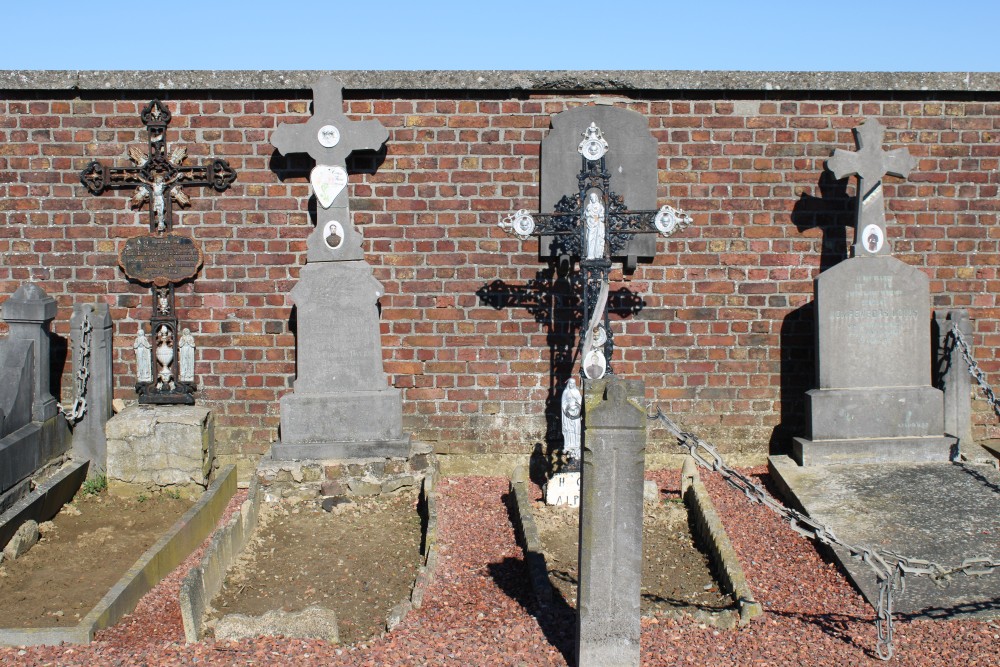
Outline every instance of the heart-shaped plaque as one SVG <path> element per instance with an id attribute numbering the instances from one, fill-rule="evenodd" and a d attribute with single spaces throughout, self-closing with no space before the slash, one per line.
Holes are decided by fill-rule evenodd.
<path id="1" fill-rule="evenodd" d="M 310 174 L 310 181 L 319 204 L 325 209 L 330 207 L 336 198 L 348 183 L 348 176 L 346 170 L 339 166 L 317 165 Z"/>

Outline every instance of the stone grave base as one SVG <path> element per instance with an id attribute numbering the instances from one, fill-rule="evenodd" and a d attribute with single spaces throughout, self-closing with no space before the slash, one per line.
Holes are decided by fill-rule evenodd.
<path id="1" fill-rule="evenodd" d="M 370 457 L 406 457 L 410 450 L 410 436 L 402 432 L 401 392 L 397 389 L 389 388 L 384 390 L 328 393 L 328 394 L 293 393 L 280 398 L 281 439 L 272 446 L 271 458 L 277 460 L 356 459 Z"/>
<path id="2" fill-rule="evenodd" d="M 771 456 L 768 464 L 772 479 L 790 505 L 807 513 L 811 518 L 828 525 L 840 539 L 852 545 L 886 549 L 908 557 L 933 561 L 947 567 L 959 566 L 966 557 L 1000 554 L 1000 474 L 995 466 L 964 463 L 908 463 L 869 465 L 850 464 L 800 467 L 788 456 Z M 975 578 L 958 574 L 944 588 L 937 588 L 928 577 L 906 576 L 904 592 L 893 599 L 897 616 L 912 618 L 1000 617 L 1000 588 L 996 574 Z M 832 554 L 870 603 L 877 601 L 878 589 L 873 570 L 838 548 Z"/>
<path id="3" fill-rule="evenodd" d="M 108 491 L 114 495 L 133 495 L 164 490 L 175 491 L 196 499 L 207 488 L 215 462 L 214 449 L 214 422 L 211 411 L 200 406 L 152 405 L 135 404 L 127 407 L 106 423 Z"/>
<path id="4" fill-rule="evenodd" d="M 956 439 L 949 436 L 925 436 L 921 437 L 821 440 L 810 440 L 799 437 L 793 439 L 792 457 L 800 466 L 822 466 L 838 464 L 906 463 L 933 462 L 943 463 L 949 462 Z"/>

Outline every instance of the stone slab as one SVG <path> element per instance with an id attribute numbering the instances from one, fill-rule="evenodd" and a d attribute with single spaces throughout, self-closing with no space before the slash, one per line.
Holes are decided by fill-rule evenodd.
<path id="1" fill-rule="evenodd" d="M 391 443 L 409 443 L 409 438 L 402 432 L 402 398 L 399 389 L 387 388 L 380 391 L 357 391 L 333 393 L 299 393 L 287 394 L 280 399 L 281 426 L 280 441 L 275 447 L 283 451 L 286 447 L 329 443 L 355 443 L 360 453 L 366 443 L 382 442 Z M 406 456 L 409 444 L 401 454 L 395 445 L 390 453 L 377 449 L 369 450 L 364 454 L 341 456 L 332 454 L 318 458 L 345 458 Z"/>
<path id="2" fill-rule="evenodd" d="M 579 565 L 577 650 L 579 667 L 637 667 L 640 663 L 640 613 L 644 463 L 647 418 L 643 403 L 643 382 L 611 377 L 585 382 L 585 431 L 583 442 Z"/>
<path id="3" fill-rule="evenodd" d="M 68 463 L 59 471 L 46 480 L 40 483 L 36 489 L 18 501 L 0 515 L 0 544 L 6 544 L 11 538 L 21 524 L 29 520 L 39 523 L 52 519 L 64 504 L 72 499 L 86 478 L 88 467 L 88 461 Z"/>
<path id="4" fill-rule="evenodd" d="M 41 468 L 66 452 L 71 446 L 71 433 L 65 420 L 59 414 L 41 422 L 31 422 L 0 440 L 0 492 L 5 492 L 26 479 L 30 478 Z"/>
<path id="5" fill-rule="evenodd" d="M 296 305 L 297 372 L 294 387 L 296 393 L 324 394 L 338 392 L 384 390 L 387 386 L 383 365 L 381 339 L 377 301 L 384 293 L 384 287 L 373 277 L 371 266 L 362 261 L 311 263 L 302 268 L 298 282 L 290 293 Z M 369 412 L 370 419 L 379 420 L 385 416 Z"/>
<path id="6" fill-rule="evenodd" d="M 6 436 L 31 422 L 32 414 L 34 347 L 32 341 L 15 339 L 0 340 L 0 437 Z"/>
<path id="7" fill-rule="evenodd" d="M 956 566 L 966 557 L 1000 554 L 1000 475 L 994 466 L 952 463 L 916 463 L 884 465 L 829 465 L 821 467 L 800 467 L 787 456 L 771 456 L 769 466 L 772 478 L 793 505 L 805 511 L 810 517 L 829 525 L 840 539 L 848 543 L 888 549 L 910 557 L 934 561 L 946 566 Z M 1000 573 L 975 579 L 958 574 L 946 588 L 937 589 L 927 577 L 907 577 L 905 592 L 893 600 L 898 617 L 951 618 L 955 617 L 1000 618 Z M 847 553 L 834 549 L 836 559 L 869 602 L 878 597 L 875 576 L 867 566 L 850 558 Z"/>
<path id="8" fill-rule="evenodd" d="M 929 282 L 925 273 L 889 255 L 848 259 L 825 271 L 816 280 L 816 326 L 818 350 L 817 359 L 819 389 L 918 386 L 931 386 L 930 335 L 931 331 Z"/>
<path id="9" fill-rule="evenodd" d="M 956 439 L 949 436 L 926 436 L 909 438 L 847 439 L 814 441 L 799 437 L 793 438 L 792 455 L 795 461 L 804 466 L 853 463 L 860 464 L 923 462 L 933 462 L 944 463 L 951 460 Z"/>
<path id="10" fill-rule="evenodd" d="M 566 472 L 553 475 L 545 485 L 545 502 L 549 505 L 563 505 L 571 507 L 579 507 L 580 502 L 581 476 L 580 472 Z"/>
<path id="11" fill-rule="evenodd" d="M 86 387 L 87 408 L 82 418 L 74 425 L 72 442 L 74 459 L 82 460 L 89 459 L 92 463 L 89 474 L 93 476 L 103 473 L 106 467 L 106 436 L 105 427 L 108 420 L 114 416 L 112 404 L 113 396 L 112 358 L 113 354 L 113 328 L 108 305 L 103 303 L 75 305 L 70 322 L 74 377 L 81 372 L 80 344 L 84 319 L 88 317 L 92 327 L 91 338 L 91 352 L 89 356 L 89 375 Z"/>
<path id="12" fill-rule="evenodd" d="M 612 174 L 611 185 L 614 192 L 623 196 L 626 206 L 632 210 L 651 210 L 657 208 L 657 142 L 650 132 L 648 118 L 636 112 L 611 105 L 588 105 L 574 108 L 552 116 L 552 129 L 543 139 L 541 147 L 541 185 L 540 213 L 551 213 L 562 196 L 578 194 L 579 188 L 577 176 L 580 172 L 582 159 L 578 149 L 585 129 L 593 122 L 599 127 L 610 147 L 605 159 L 608 170 Z M 655 255 L 657 235 L 645 234 L 635 236 L 620 255 L 649 258 Z M 539 257 L 552 256 L 550 248 L 552 237 L 541 237 L 539 245 Z"/>
<path id="13" fill-rule="evenodd" d="M 930 386 L 878 387 L 866 389 L 816 389 L 808 391 L 806 404 L 810 419 L 807 437 L 816 441 L 858 438 L 886 438 L 940 436 L 944 433 L 944 404 L 942 391 Z"/>
<path id="14" fill-rule="evenodd" d="M 525 90 L 551 94 L 562 92 L 576 94 L 585 91 L 627 92 L 639 90 L 666 91 L 674 95 L 684 90 L 770 92 L 779 91 L 909 91 L 936 100 L 939 92 L 993 92 L 1000 89 L 1000 72 L 747 71 L 659 70 L 267 70 L 0 70 L 0 91 L 45 90 L 77 91 L 152 90 L 192 91 L 197 90 L 308 90 L 319 75 L 334 75 L 352 90 L 378 91 L 383 95 L 386 91 Z"/>

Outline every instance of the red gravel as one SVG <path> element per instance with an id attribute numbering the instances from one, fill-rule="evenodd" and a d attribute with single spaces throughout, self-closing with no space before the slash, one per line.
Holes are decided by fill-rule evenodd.
<path id="1" fill-rule="evenodd" d="M 244 642 L 204 642 L 185 646 L 176 596 L 183 574 L 201 557 L 201 548 L 144 598 L 135 612 L 87 646 L 0 648 L 0 664 L 47 665 L 344 665 L 367 666 L 412 665 L 565 665 L 574 625 L 562 609 L 538 616 L 532 605 L 523 568 L 523 556 L 516 544 L 503 499 L 508 481 L 498 478 L 453 478 L 440 482 L 439 528 L 440 566 L 419 610 L 413 611 L 393 633 L 364 645 L 340 648 L 316 641 L 265 638 Z M 767 613 L 746 629 L 730 632 L 698 627 L 692 622 L 661 619 L 643 620 L 643 665 L 880 665 L 871 652 L 875 640 L 871 609 L 832 566 L 822 561 L 810 543 L 794 535 L 764 508 L 752 505 L 707 472 L 702 476 L 712 494 L 755 593 Z M 895 665 L 1000 665 L 1000 624 L 991 622 L 897 622 Z M 664 489 L 677 491 L 676 470 L 652 474 Z M 241 497 L 232 500 L 229 511 L 237 509 Z"/>

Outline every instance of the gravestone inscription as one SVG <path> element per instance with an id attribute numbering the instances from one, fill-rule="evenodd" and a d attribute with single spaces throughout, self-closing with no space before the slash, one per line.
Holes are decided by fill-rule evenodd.
<path id="1" fill-rule="evenodd" d="M 889 245 L 886 239 L 881 178 L 888 173 L 907 175 L 914 163 L 904 148 L 882 154 L 883 127 L 871 118 L 856 131 L 859 153 L 838 150 L 828 164 L 838 178 L 853 174 L 859 175 L 855 256 L 822 273 L 816 280 L 816 327 L 818 388 L 806 393 L 809 419 L 807 436 L 793 439 L 793 456 L 803 465 L 897 461 L 948 460 L 954 439 L 943 435 L 943 394 L 931 385 L 930 307 L 929 280 L 923 272 L 889 255 Z"/>

